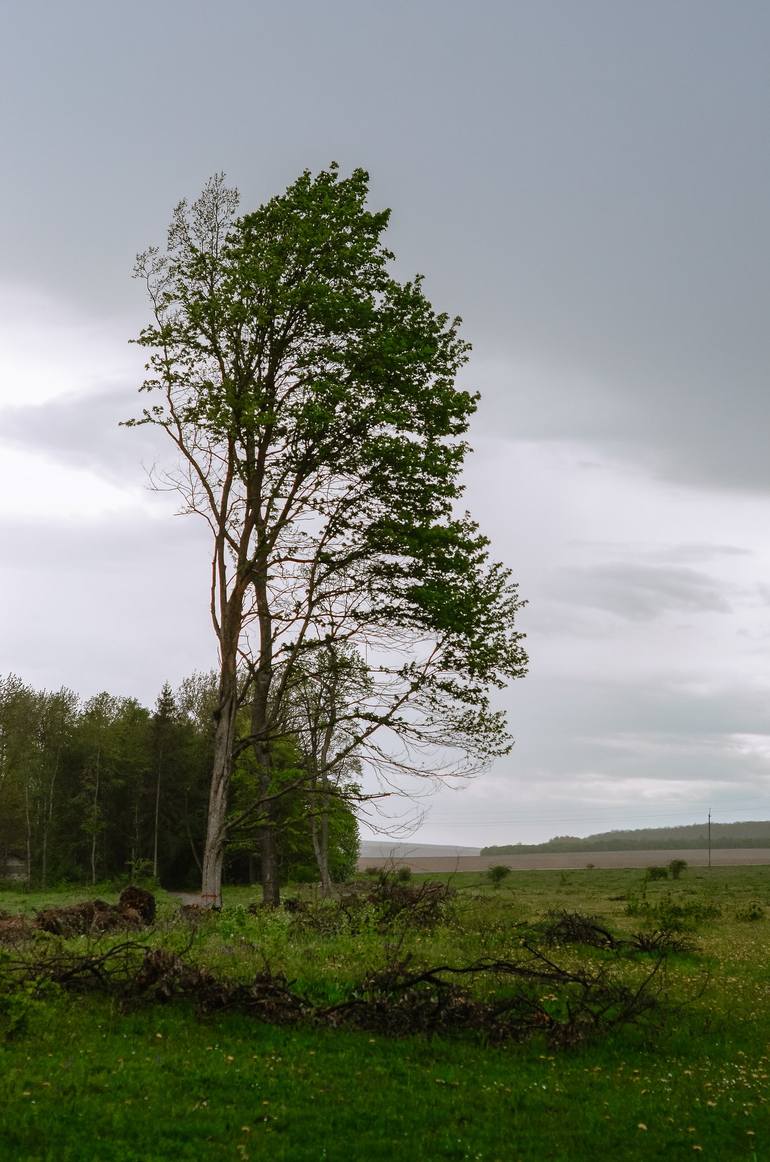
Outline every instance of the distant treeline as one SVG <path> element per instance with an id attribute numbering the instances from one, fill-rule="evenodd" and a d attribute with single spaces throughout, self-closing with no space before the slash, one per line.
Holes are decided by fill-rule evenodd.
<path id="1" fill-rule="evenodd" d="M 211 674 L 194 674 L 175 691 L 165 684 L 152 711 L 133 699 L 102 693 L 84 702 L 72 690 L 36 691 L 14 675 L 0 678 L 0 878 L 12 876 L 43 887 L 62 881 L 82 882 L 153 875 L 166 886 L 199 886 L 214 733 L 215 679 Z M 283 878 L 318 880 L 312 829 L 318 796 L 304 785 L 277 797 L 272 814 Z M 243 882 L 258 879 L 263 818 L 250 807 L 259 796 L 246 753 L 235 764 L 230 809 L 247 818 L 233 833 L 226 856 L 229 879 Z M 357 822 L 347 803 L 337 797 L 327 805 L 331 878 L 343 879 L 355 869 L 358 851 Z M 296 785 L 299 757 L 296 743 L 288 737 L 277 744 L 271 792 Z"/>
<path id="2" fill-rule="evenodd" d="M 483 847 L 480 855 L 492 855 L 560 852 L 698 849 L 706 848 L 708 843 L 708 826 L 705 822 L 684 826 L 630 830 L 619 830 L 596 834 L 585 837 L 559 836 L 540 844 L 514 844 Z M 746 848 L 770 846 L 770 821 L 752 821 L 736 823 L 711 823 L 711 846 L 717 848 Z"/>

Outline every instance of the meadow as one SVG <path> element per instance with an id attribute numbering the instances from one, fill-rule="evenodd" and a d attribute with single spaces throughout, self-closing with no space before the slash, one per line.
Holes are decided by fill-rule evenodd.
<path id="1" fill-rule="evenodd" d="M 465 1159 L 579 1162 L 602 1151 L 614 1159 L 708 1157 L 721 1160 L 770 1158 L 770 868 L 688 868 L 679 880 L 647 880 L 639 870 L 514 871 L 496 890 L 480 873 L 451 876 L 452 896 L 422 922 L 408 909 L 388 912 L 368 901 L 376 879 L 365 876 L 343 907 L 316 902 L 307 889 L 298 910 L 249 910 L 255 891 L 236 887 L 226 893 L 222 912 L 199 918 L 180 915 L 178 899 L 160 892 L 156 925 L 140 932 L 64 937 L 36 933 L 34 938 L 0 947 L 0 1070 L 0 1158 L 18 1160 L 298 1159 L 307 1160 Z M 123 944 L 139 945 L 116 958 L 129 977 L 148 949 L 162 950 L 238 996 L 258 974 L 315 1006 L 295 1021 L 243 1003 L 202 1006 L 195 990 L 127 989 L 124 981 L 82 977 L 74 988 L 38 974 L 11 986 L 10 965 L 62 957 L 96 958 Z M 436 996 L 460 988 L 463 999 L 446 1011 L 469 1015 L 466 1028 L 433 1027 L 423 983 L 397 995 L 377 992 L 374 1005 L 365 981 L 410 976 L 430 967 L 533 963 L 529 949 L 567 975 L 555 981 L 519 980 L 494 971 L 443 979 Z M 634 993 L 647 980 L 651 1004 L 623 1016 L 615 992 L 580 1024 L 580 980 L 588 977 Z M 0 892 L 0 910 L 31 915 L 44 904 L 73 902 L 94 894 L 73 889 L 56 893 Z M 480 1020 L 497 1004 L 522 994 L 528 1025 L 521 1035 L 499 1035 L 501 1026 Z M 592 917 L 618 946 L 575 941 L 563 926 L 553 939 L 554 915 Z M 328 1018 L 352 998 L 370 998 L 356 1022 Z M 409 889 L 418 894 L 433 877 L 414 877 Z M 104 886 L 96 893 L 111 901 L 118 893 Z"/>

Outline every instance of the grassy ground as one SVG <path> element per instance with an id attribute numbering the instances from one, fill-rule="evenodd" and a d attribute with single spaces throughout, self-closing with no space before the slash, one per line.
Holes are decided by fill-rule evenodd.
<path id="1" fill-rule="evenodd" d="M 670 900 L 713 915 L 697 923 L 698 954 L 673 958 L 669 971 L 672 1000 L 690 1002 L 669 1012 L 661 1027 L 624 1029 L 576 1049 L 556 1051 L 543 1042 L 488 1048 L 472 1038 L 389 1038 L 353 1031 L 270 1027 L 234 1013 L 201 1019 L 183 1004 L 144 1007 L 125 1013 L 109 998 L 52 993 L 41 1000 L 17 997 L 0 1018 L 0 1159 L 263 1159 L 310 1160 L 471 1159 L 581 1162 L 601 1151 L 610 1159 L 770 1159 L 770 920 L 744 918 L 770 905 L 770 868 L 690 870 L 681 881 L 648 884 L 645 899 L 654 906 Z M 462 962 L 480 955 L 511 955 L 519 921 L 537 919 L 553 906 L 601 915 L 615 931 L 630 932 L 641 927 L 642 879 L 640 872 L 597 871 L 515 873 L 496 891 L 474 875 L 453 877 L 460 894 L 453 917 L 433 932 L 408 932 L 400 946 L 420 963 Z M 190 954 L 223 975 L 245 978 L 265 962 L 288 973 L 307 993 L 328 1002 L 368 970 L 382 965 L 387 938 L 374 927 L 324 936 L 299 930 L 288 914 L 249 916 L 243 905 L 254 897 L 249 889 L 231 889 L 222 914 L 201 926 Z M 171 946 L 187 938 L 173 917 L 174 901 L 165 897 L 153 941 Z M 52 902 L 51 892 L 43 898 L 0 892 L 0 907 L 12 911 Z"/>

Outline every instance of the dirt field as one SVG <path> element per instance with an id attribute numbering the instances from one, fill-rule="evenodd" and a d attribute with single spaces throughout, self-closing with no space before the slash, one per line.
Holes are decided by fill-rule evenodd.
<path id="1" fill-rule="evenodd" d="M 417 872 L 461 872 L 484 871 L 494 864 L 502 864 L 518 870 L 565 869 L 584 869 L 589 866 L 600 868 L 642 868 L 653 865 L 667 865 L 672 859 L 684 859 L 692 866 L 708 866 L 708 853 L 706 849 L 689 850 L 660 850 L 621 852 L 536 853 L 523 855 L 510 855 L 450 857 L 410 857 L 393 859 L 361 858 L 358 865 L 361 871 L 368 867 L 393 866 L 407 866 Z M 711 849 L 711 866 L 738 866 L 770 864 L 770 848 Z"/>

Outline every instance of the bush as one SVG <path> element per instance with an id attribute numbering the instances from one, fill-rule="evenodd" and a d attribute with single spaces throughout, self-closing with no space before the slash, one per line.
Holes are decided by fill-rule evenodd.
<path id="1" fill-rule="evenodd" d="M 345 893 L 336 900 L 307 901 L 297 900 L 291 910 L 292 925 L 298 930 L 310 931 L 323 935 L 348 934 L 357 935 L 367 931 L 388 932 L 393 928 L 402 929 L 409 928 L 429 930 L 448 918 L 456 891 L 447 884 L 429 881 L 413 884 L 396 870 L 378 869 L 377 882 L 370 887 Z M 258 912 L 260 906 L 254 906 L 254 911 Z"/>
<path id="2" fill-rule="evenodd" d="M 762 904 L 757 901 L 752 901 L 744 907 L 736 911 L 736 920 L 743 921 L 753 922 L 765 919 L 766 913 Z"/>
<path id="3" fill-rule="evenodd" d="M 407 883 L 411 881 L 412 877 L 412 869 L 407 866 L 400 866 L 396 872 L 396 880 L 400 883 Z"/>
<path id="4" fill-rule="evenodd" d="M 705 901 L 693 900 L 686 902 L 676 902 L 668 891 L 656 904 L 632 895 L 629 899 L 624 912 L 628 916 L 641 916 L 656 927 L 670 931 L 679 931 L 696 923 L 719 918 L 722 914 L 719 906 Z"/>
<path id="5" fill-rule="evenodd" d="M 673 880 L 678 880 L 689 865 L 686 860 L 678 859 L 674 859 L 669 862 L 668 869 Z"/>
<path id="6" fill-rule="evenodd" d="M 651 866 L 646 869 L 645 878 L 648 881 L 668 880 L 668 869 L 660 866 Z"/>
<path id="7" fill-rule="evenodd" d="M 487 869 L 487 876 L 497 890 L 503 880 L 509 876 L 511 872 L 511 868 L 505 865 L 493 865 Z"/>

